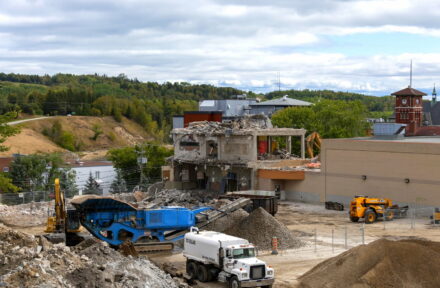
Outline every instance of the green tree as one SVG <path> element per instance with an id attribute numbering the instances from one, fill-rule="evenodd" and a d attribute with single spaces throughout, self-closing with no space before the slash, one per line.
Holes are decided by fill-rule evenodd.
<path id="1" fill-rule="evenodd" d="M 11 170 L 10 174 L 12 179 L 12 183 L 25 191 L 40 190 L 50 191 L 53 189 L 53 185 L 55 178 L 59 178 L 61 183 L 61 188 L 70 192 L 66 193 L 72 196 L 78 192 L 75 182 L 75 172 L 69 168 L 63 167 L 64 162 L 62 159 L 60 154 L 55 153 L 51 154 L 38 154 L 17 156 L 11 164 Z"/>
<path id="2" fill-rule="evenodd" d="M 365 136 L 369 125 L 365 120 L 367 115 L 367 111 L 364 105 L 358 101 L 323 100 L 309 107 L 292 107 L 281 110 L 274 114 L 272 118 L 272 123 L 279 127 L 300 128 L 304 128 L 310 132 L 316 131 L 324 138 L 345 138 L 361 136 Z"/>
<path id="3" fill-rule="evenodd" d="M 16 193 L 19 191 L 19 187 L 15 186 L 12 182 L 12 179 L 8 178 L 4 173 L 0 173 L 0 193 Z"/>
<path id="4" fill-rule="evenodd" d="M 101 191 L 100 186 L 92 175 L 91 171 L 88 179 L 83 190 L 82 194 L 84 195 L 88 195 L 92 194 L 96 195 L 101 194 Z"/>
<path id="5" fill-rule="evenodd" d="M 126 182 L 122 176 L 122 172 L 118 169 L 116 170 L 117 172 L 116 177 L 112 183 L 110 189 L 110 193 L 115 194 L 124 193 L 122 192 L 127 192 Z"/>
<path id="6" fill-rule="evenodd" d="M 108 159 L 112 161 L 115 168 L 121 171 L 121 175 L 125 180 L 129 189 L 139 184 L 151 183 L 161 179 L 161 166 L 165 165 L 167 157 L 173 155 L 173 150 L 153 142 L 137 146 L 114 149 L 110 150 L 107 155 Z M 138 160 L 141 156 L 147 158 L 147 163 L 142 166 L 142 171 L 145 178 L 145 183 L 140 183 L 140 174 Z"/>
<path id="7" fill-rule="evenodd" d="M 120 171 L 121 175 L 124 179 L 128 188 L 130 189 L 139 184 L 140 177 L 140 173 L 137 162 L 137 158 L 138 156 L 134 147 L 126 147 L 122 148 L 118 148 L 109 150 L 107 154 L 108 159 L 113 162 L 113 166 L 119 171 Z"/>
<path id="8" fill-rule="evenodd" d="M 3 115 L 0 115 L 0 152 L 5 151 L 7 151 L 9 148 L 1 144 L 6 141 L 7 137 L 13 136 L 19 132 L 18 128 L 7 125 L 7 121 L 8 122 L 16 118 L 18 112 L 9 112 Z"/>

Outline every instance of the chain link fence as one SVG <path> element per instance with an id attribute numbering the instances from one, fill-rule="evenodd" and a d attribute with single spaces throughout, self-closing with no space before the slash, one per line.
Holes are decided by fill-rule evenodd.
<path id="1" fill-rule="evenodd" d="M 53 192 L 41 191 L 34 191 L 30 192 L 13 193 L 7 194 L 0 194 L 0 203 L 6 205 L 14 205 L 25 204 L 33 202 L 44 202 L 52 200 L 53 196 Z"/>
<path id="2" fill-rule="evenodd" d="M 435 237 L 440 231 L 440 209 L 431 207 L 413 207 L 408 209 L 407 213 L 402 217 L 386 221 L 380 218 L 375 222 L 371 224 L 365 224 L 362 219 L 356 223 L 350 222 L 347 211 L 343 211 L 346 213 L 346 224 L 341 225 L 340 219 L 335 219 L 335 224 L 331 226 L 328 222 L 317 225 L 313 228 L 314 224 L 310 224 L 310 230 L 306 231 L 294 231 L 294 235 L 305 243 L 302 247 L 291 249 L 278 249 L 279 255 L 303 255 L 300 257 L 315 257 L 320 254 L 329 256 L 343 252 L 357 246 L 370 243 L 381 238 L 386 238 L 390 240 L 396 240 L 416 238 L 423 238 L 430 239 L 431 236 Z M 262 251 L 263 254 L 270 254 L 272 251 Z M 294 229 L 294 225 L 289 225 L 289 228 Z M 281 247 L 281 242 L 277 244 Z M 322 227 L 327 225 L 331 227 Z"/>

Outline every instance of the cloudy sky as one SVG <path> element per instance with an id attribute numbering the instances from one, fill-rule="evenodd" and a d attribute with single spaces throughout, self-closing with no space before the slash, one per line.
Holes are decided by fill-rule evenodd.
<path id="1" fill-rule="evenodd" d="M 0 71 L 8 73 L 45 74 L 63 73 L 116 75 L 124 73 L 131 78 L 135 77 L 142 81 L 185 81 L 235 87 L 261 92 L 277 89 L 279 72 L 282 89 L 327 89 L 362 92 L 374 95 L 385 95 L 409 85 L 409 62 L 413 60 L 413 86 L 429 92 L 436 81 L 440 86 L 440 1 L 436 0 L 259 0 L 88 0 L 0 0 Z"/>

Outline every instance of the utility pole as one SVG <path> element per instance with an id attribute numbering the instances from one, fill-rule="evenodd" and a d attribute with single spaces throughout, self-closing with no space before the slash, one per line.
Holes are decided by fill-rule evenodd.
<path id="1" fill-rule="evenodd" d="M 137 162 L 139 166 L 140 172 L 140 180 L 139 185 L 141 188 L 144 182 L 144 175 L 143 168 L 144 164 L 146 164 L 148 160 L 145 156 L 145 153 L 143 145 L 140 149 L 141 149 L 138 155 Z"/>
<path id="2" fill-rule="evenodd" d="M 280 71 L 278 71 L 278 87 L 279 93 L 281 91 L 281 87 L 280 76 Z"/>

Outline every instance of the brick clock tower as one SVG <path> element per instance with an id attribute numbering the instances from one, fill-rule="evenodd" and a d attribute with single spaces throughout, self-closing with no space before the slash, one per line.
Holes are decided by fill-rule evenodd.
<path id="1" fill-rule="evenodd" d="M 422 126 L 423 116 L 423 99 L 422 97 L 426 95 L 425 93 L 415 89 L 409 87 L 393 93 L 390 95 L 396 96 L 395 109 L 395 122 L 400 123 L 407 124 L 406 129 L 406 135 L 414 135 L 417 129 Z"/>

